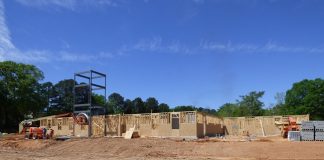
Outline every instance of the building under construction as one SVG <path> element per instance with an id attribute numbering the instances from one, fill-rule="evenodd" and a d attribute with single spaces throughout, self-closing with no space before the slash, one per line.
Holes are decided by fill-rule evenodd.
<path id="1" fill-rule="evenodd" d="M 73 113 L 62 114 L 39 118 L 31 120 L 40 127 L 54 131 L 54 136 L 67 135 L 80 137 L 103 136 L 123 136 L 129 129 L 137 132 L 140 137 L 179 137 L 198 138 L 208 136 L 237 135 L 250 135 L 261 136 L 280 135 L 282 130 L 283 125 L 285 125 L 288 116 L 271 116 L 249 117 L 225 117 L 223 118 L 195 111 L 175 112 L 152 113 L 134 114 L 128 114 L 106 115 L 104 107 L 93 104 L 91 96 L 93 92 L 99 90 L 103 91 L 104 98 L 106 95 L 106 74 L 91 70 L 89 71 L 74 73 L 74 79 L 75 83 L 73 92 L 74 94 L 74 100 Z M 294 115 L 289 117 L 296 119 L 298 125 L 303 121 L 309 121 L 309 115 Z M 19 127 L 21 132 L 24 122 L 22 122 Z"/>
<path id="2" fill-rule="evenodd" d="M 126 131 L 132 128 L 142 137 L 173 137 L 198 138 L 207 136 L 236 135 L 236 136 L 243 135 L 268 136 L 279 135 L 281 134 L 281 128 L 288 116 L 269 116 L 247 117 L 226 117 L 222 118 L 195 111 L 188 111 L 184 112 L 168 112 L 158 113 L 136 114 L 99 115 L 95 116 L 92 116 L 92 123 L 82 124 L 78 124 L 72 114 L 64 114 L 38 118 L 32 121 L 38 121 L 40 127 L 54 130 L 54 136 L 67 135 L 79 137 L 100 136 L 123 136 Z M 297 122 L 297 124 L 301 124 L 302 121 L 309 121 L 309 115 L 291 115 Z"/>

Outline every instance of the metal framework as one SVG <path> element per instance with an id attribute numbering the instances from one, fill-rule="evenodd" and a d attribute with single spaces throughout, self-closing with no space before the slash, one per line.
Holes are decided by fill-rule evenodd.
<path id="1" fill-rule="evenodd" d="M 74 102 L 73 111 L 74 115 L 79 115 L 77 114 L 83 113 L 87 114 L 89 118 L 88 123 L 88 136 L 90 137 L 92 134 L 92 127 L 91 129 L 92 123 L 92 117 L 93 115 L 104 114 L 105 116 L 105 108 L 102 106 L 94 106 L 92 99 L 92 94 L 94 90 L 104 90 L 104 102 L 106 102 L 106 74 L 105 74 L 92 70 L 88 71 L 80 72 L 74 74 L 74 82 L 75 82 L 73 90 L 74 98 Z M 87 90 L 87 102 L 80 103 L 76 100 L 77 96 L 76 90 L 79 88 L 86 88 Z M 97 84 L 92 81 L 95 79 L 101 79 L 99 78 L 103 79 L 104 77 L 104 84 Z M 84 80 L 89 83 L 83 83 L 77 84 L 77 79 L 80 78 Z"/>

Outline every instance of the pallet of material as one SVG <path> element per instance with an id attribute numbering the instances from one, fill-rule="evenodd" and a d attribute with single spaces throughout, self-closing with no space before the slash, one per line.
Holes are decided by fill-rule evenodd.
<path id="1" fill-rule="evenodd" d="M 288 141 L 300 141 L 301 138 L 300 131 L 289 131 L 288 134 Z"/>
<path id="2" fill-rule="evenodd" d="M 314 141 L 314 136 L 315 136 L 314 132 L 304 131 L 301 132 L 301 137 L 302 141 Z"/>
<path id="3" fill-rule="evenodd" d="M 314 123 L 315 129 L 317 131 L 324 131 L 324 121 L 317 121 Z"/>
<path id="4" fill-rule="evenodd" d="M 315 126 L 313 121 L 302 121 L 301 125 L 301 129 L 304 130 L 314 130 L 314 126 Z"/>
<path id="5" fill-rule="evenodd" d="M 315 140 L 318 141 L 324 141 L 324 132 L 315 132 Z"/>

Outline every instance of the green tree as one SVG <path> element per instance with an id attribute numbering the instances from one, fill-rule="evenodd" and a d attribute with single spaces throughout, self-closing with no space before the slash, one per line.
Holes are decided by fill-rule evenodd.
<path id="1" fill-rule="evenodd" d="M 194 111 L 198 109 L 193 106 L 177 106 L 173 109 L 172 110 L 176 112 L 183 111 Z"/>
<path id="2" fill-rule="evenodd" d="M 161 103 L 160 105 L 159 103 L 158 110 L 160 112 L 169 112 L 169 106 L 165 103 Z"/>
<path id="3" fill-rule="evenodd" d="M 133 113 L 145 113 L 146 110 L 145 109 L 144 103 L 142 99 L 139 97 L 136 98 L 132 101 L 133 105 L 134 108 Z"/>
<path id="4" fill-rule="evenodd" d="M 50 106 L 48 110 L 48 114 L 53 115 L 53 114 L 57 114 L 71 112 L 73 111 L 73 102 L 74 104 L 73 97 L 73 89 L 75 81 L 72 79 L 67 79 L 65 80 L 60 81 L 56 84 L 55 84 L 51 91 Z"/>
<path id="5" fill-rule="evenodd" d="M 105 97 L 102 95 L 97 94 L 93 93 L 92 96 L 92 104 L 98 106 L 103 106 L 101 107 L 105 106 Z"/>
<path id="6" fill-rule="evenodd" d="M 145 102 L 145 106 L 147 114 L 148 113 L 153 112 L 153 113 L 158 112 L 158 106 L 159 104 L 157 100 L 153 97 L 149 97 Z"/>
<path id="7" fill-rule="evenodd" d="M 194 106 L 188 105 L 190 106 L 177 106 L 174 108 L 170 110 L 172 110 L 176 112 L 183 111 L 197 111 L 206 113 L 211 114 L 212 114 L 216 115 L 217 111 L 214 109 L 199 107 L 198 108 Z"/>
<path id="8" fill-rule="evenodd" d="M 324 80 L 323 80 L 319 78 L 318 79 L 312 80 L 308 80 L 306 79 L 302 81 L 293 84 L 293 87 L 286 92 L 285 102 L 286 106 L 285 108 L 287 113 L 290 114 L 310 114 L 311 118 L 316 120 L 319 119 L 324 119 Z"/>
<path id="9" fill-rule="evenodd" d="M 132 101 L 128 99 L 126 99 L 124 103 L 124 113 L 127 114 L 132 114 L 133 112 L 133 107 L 134 109 Z"/>
<path id="10" fill-rule="evenodd" d="M 42 95 L 42 85 L 38 82 L 43 79 L 43 73 L 39 69 L 32 65 L 17 63 L 10 61 L 6 61 L 4 62 L 0 62 L 0 119 L 0 128 L 6 131 L 10 131 L 11 129 L 15 129 L 17 124 L 27 115 L 31 114 L 35 116 L 39 113 L 43 111 L 46 103 L 46 99 Z"/>
<path id="11" fill-rule="evenodd" d="M 52 83 L 50 82 L 46 82 L 41 84 L 38 86 L 38 92 L 39 96 L 43 97 L 42 98 L 42 101 L 40 102 L 44 103 L 41 105 L 45 107 L 44 108 L 43 112 L 38 112 L 40 113 L 39 116 L 46 116 L 50 107 L 50 99 L 53 93 L 53 87 L 54 87 Z"/>
<path id="12" fill-rule="evenodd" d="M 112 93 L 108 98 L 108 112 L 110 109 L 110 107 L 113 111 L 113 113 L 118 114 L 123 113 L 125 112 L 124 107 L 124 96 L 123 98 L 120 94 L 116 93 Z"/>
<path id="13" fill-rule="evenodd" d="M 263 116 L 267 116 L 280 115 L 278 110 L 276 110 L 276 106 L 272 105 L 274 104 L 269 104 L 271 105 L 267 108 L 263 109 Z"/>
<path id="14" fill-rule="evenodd" d="M 276 101 L 276 104 L 281 105 L 285 104 L 285 100 L 286 94 L 285 92 L 279 92 L 277 93 L 276 93 L 275 97 L 274 97 Z"/>
<path id="15" fill-rule="evenodd" d="M 285 96 L 286 96 L 284 92 L 279 92 L 281 93 L 276 93 L 275 97 L 274 97 L 276 101 L 276 103 L 273 107 L 268 109 L 268 112 L 271 112 L 273 116 L 274 115 L 285 115 L 289 114 L 289 113 L 286 106 L 285 101 Z"/>
<path id="16" fill-rule="evenodd" d="M 236 104 L 231 103 L 227 103 L 223 105 L 218 109 L 217 114 L 218 115 L 224 117 L 235 117 L 240 116 L 240 112 L 241 114 L 239 106 Z"/>
<path id="17" fill-rule="evenodd" d="M 89 94 L 90 94 L 90 90 L 89 86 L 85 83 L 81 82 L 80 85 L 84 85 L 82 86 L 76 87 L 75 90 L 75 103 L 78 104 L 86 104 L 90 103 Z M 93 96 L 94 93 L 91 93 L 92 97 L 92 101 L 94 97 Z M 77 82 L 75 82 L 71 81 L 77 85 L 78 85 Z"/>
<path id="18" fill-rule="evenodd" d="M 202 112 L 214 115 L 218 114 L 217 113 L 215 109 L 205 108 L 204 108 L 200 111 Z M 201 108 L 200 106 L 199 108 Z"/>
<path id="19" fill-rule="evenodd" d="M 253 91 L 248 94 L 249 95 L 239 96 L 242 98 L 239 102 L 238 100 L 238 106 L 239 104 L 241 115 L 239 116 L 259 116 L 263 115 L 263 111 L 262 107 L 264 106 L 264 103 L 260 101 L 260 97 L 261 99 L 264 94 L 264 91 L 259 92 Z"/>

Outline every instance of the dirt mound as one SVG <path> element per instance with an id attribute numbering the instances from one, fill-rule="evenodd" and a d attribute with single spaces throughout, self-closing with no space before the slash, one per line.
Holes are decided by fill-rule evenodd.
<path id="1" fill-rule="evenodd" d="M 260 139 L 254 140 L 257 142 L 273 142 L 273 141 L 269 139 L 262 138 Z"/>
<path id="2" fill-rule="evenodd" d="M 20 140 L 24 139 L 24 135 L 18 134 L 7 134 L 9 135 L 5 135 L 1 137 L 0 136 L 0 141 L 3 140 Z"/>
<path id="3" fill-rule="evenodd" d="M 161 151 L 154 151 L 149 153 L 145 156 L 148 157 L 152 157 L 156 158 L 163 157 L 177 157 L 177 154 L 172 154 Z"/>
<path id="4" fill-rule="evenodd" d="M 25 150 L 32 150 L 43 149 L 47 147 L 52 146 L 58 142 L 51 140 L 3 140 L 5 141 L 0 141 L 0 148 L 14 149 Z"/>
<path id="5" fill-rule="evenodd" d="M 25 140 L 24 135 L 14 134 L 10 134 L 12 135 L 7 135 L 0 138 L 0 148 L 4 149 L 8 149 L 27 150 L 34 150 L 43 149 L 47 147 L 52 146 L 58 143 L 54 140 L 38 140 L 26 139 Z"/>
<path id="6" fill-rule="evenodd" d="M 324 155 L 322 149 L 324 146 L 324 142 L 299 142 L 277 141 L 273 138 L 262 138 L 257 141 L 246 141 L 242 142 L 236 141 L 220 141 L 211 139 L 203 140 L 178 141 L 170 139 L 146 138 L 142 138 L 127 140 L 120 138 L 103 138 L 72 139 L 60 142 L 53 140 L 0 140 L 0 159 L 24 159 L 28 160 L 33 159 L 63 160 L 75 159 L 73 160 L 90 159 L 176 159 L 216 159 L 302 159 L 321 159 Z"/>

